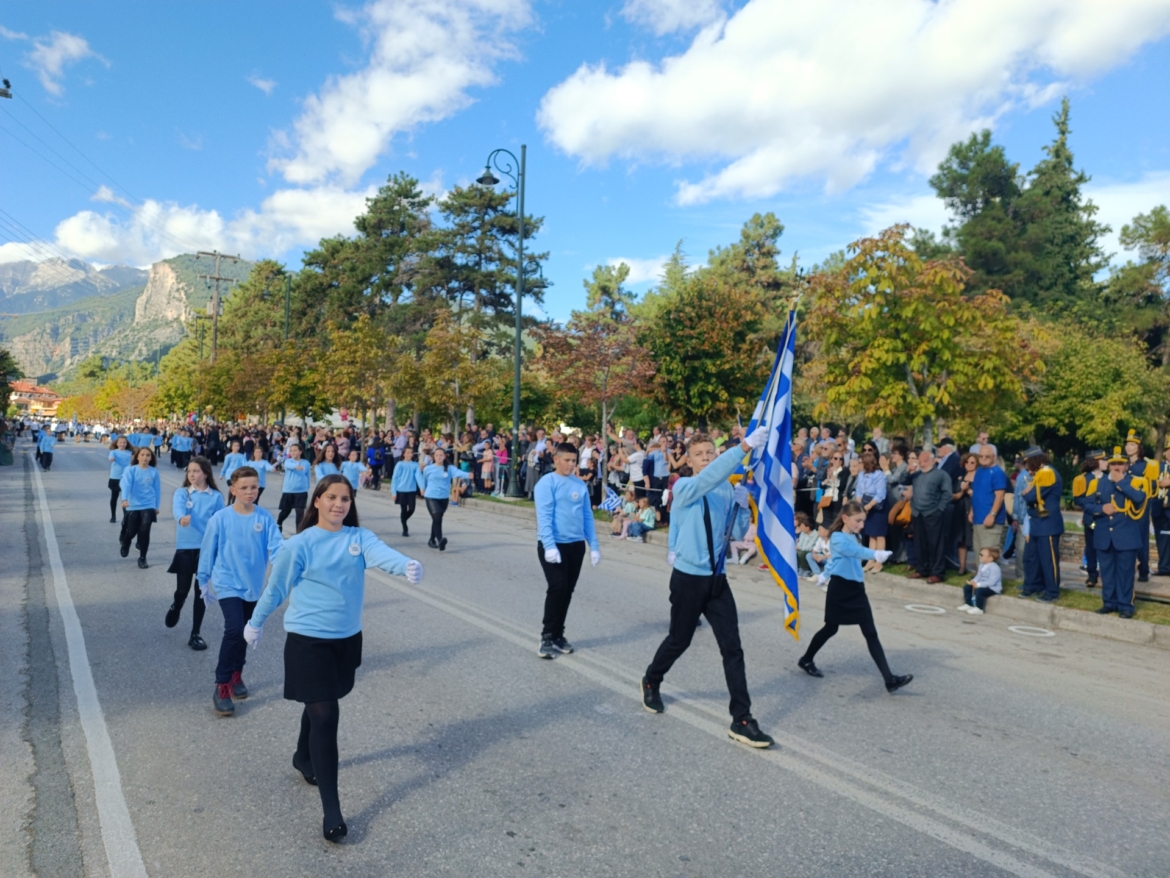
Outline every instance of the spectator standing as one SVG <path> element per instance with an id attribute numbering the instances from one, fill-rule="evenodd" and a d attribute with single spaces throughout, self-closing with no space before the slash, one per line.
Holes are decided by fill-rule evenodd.
<path id="1" fill-rule="evenodd" d="M 973 526 L 971 520 L 971 496 L 973 479 L 978 467 L 978 458 L 970 453 L 965 453 L 960 457 L 961 475 L 958 485 L 959 491 L 952 493 L 952 501 L 955 512 L 954 518 L 957 537 L 958 569 L 963 575 L 967 573 L 968 550 L 973 546 Z"/>
<path id="2" fill-rule="evenodd" d="M 876 456 L 871 452 L 864 452 L 861 458 L 860 465 L 862 470 L 857 480 L 856 497 L 866 513 L 866 520 L 860 535 L 867 540 L 868 547 L 877 550 L 885 550 L 888 527 L 887 516 L 887 477 L 878 467 Z"/>
<path id="3" fill-rule="evenodd" d="M 971 486 L 969 521 L 972 527 L 972 548 L 978 558 L 984 548 L 995 548 L 997 557 L 1003 544 L 1006 521 L 1005 498 L 1009 485 L 1007 475 L 998 465 L 994 446 L 984 444 L 980 446 L 977 456 L 978 467 L 975 471 Z"/>
<path id="4" fill-rule="evenodd" d="M 883 431 L 881 427 L 875 427 L 872 432 L 872 441 L 880 455 L 886 455 L 890 453 L 891 447 L 890 440 L 884 436 Z"/>
<path id="5" fill-rule="evenodd" d="M 910 578 L 925 578 L 929 582 L 936 583 L 941 581 L 945 572 L 945 544 L 951 512 L 952 485 L 950 476 L 938 466 L 934 453 L 926 448 L 918 454 L 919 470 L 912 484 L 911 497 L 913 536 L 916 548 L 917 568 Z"/>

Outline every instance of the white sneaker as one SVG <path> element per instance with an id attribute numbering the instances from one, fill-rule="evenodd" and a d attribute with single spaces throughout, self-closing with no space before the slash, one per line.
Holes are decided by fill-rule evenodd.
<path id="1" fill-rule="evenodd" d="M 819 582 L 819 577 L 816 575 L 811 575 L 804 577 L 806 581 L 812 583 Z"/>
<path id="2" fill-rule="evenodd" d="M 981 615 L 986 614 L 984 610 L 977 607 L 968 607 L 968 613 L 974 615 Z"/>
<path id="3" fill-rule="evenodd" d="M 959 611 L 968 612 L 971 608 L 971 606 L 965 603 L 960 605 L 956 608 L 958 612 Z"/>

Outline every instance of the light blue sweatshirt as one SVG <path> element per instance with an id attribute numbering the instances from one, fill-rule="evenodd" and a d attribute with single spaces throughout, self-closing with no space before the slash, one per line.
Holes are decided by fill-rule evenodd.
<path id="1" fill-rule="evenodd" d="M 355 492 L 359 490 L 361 473 L 370 469 L 366 465 L 360 462 L 352 462 L 347 460 L 341 464 L 341 472 L 351 484 Z"/>
<path id="2" fill-rule="evenodd" d="M 110 479 L 121 479 L 125 469 L 132 464 L 132 452 L 129 450 L 112 449 L 107 457 L 111 462 L 111 466 L 109 476 Z"/>
<path id="3" fill-rule="evenodd" d="M 587 541 L 593 551 L 599 548 L 588 488 L 582 480 L 574 475 L 562 476 L 553 472 L 541 478 L 534 490 L 538 539 L 547 550 L 559 544 Z"/>
<path id="4" fill-rule="evenodd" d="M 181 452 L 186 452 L 191 450 L 193 446 L 193 438 L 187 436 L 177 435 L 172 438 L 171 446 L 173 450 Z"/>
<path id="5" fill-rule="evenodd" d="M 173 496 L 172 513 L 176 523 L 176 549 L 200 549 L 206 531 L 207 525 L 212 516 L 224 507 L 224 500 L 221 494 L 208 488 L 202 491 L 188 487 L 177 490 Z M 191 521 L 185 526 L 179 524 L 180 519 L 190 515 Z"/>
<path id="6" fill-rule="evenodd" d="M 441 467 L 435 464 L 430 464 L 419 474 L 418 485 L 423 497 L 427 499 L 449 499 L 451 490 L 451 483 L 453 479 L 468 479 L 470 475 L 451 465 Z"/>
<path id="7" fill-rule="evenodd" d="M 161 479 L 155 466 L 143 468 L 137 465 L 126 466 L 121 479 L 120 487 L 122 499 L 129 502 L 128 511 L 144 510 L 148 509 L 155 510 L 161 509 Z"/>
<path id="8" fill-rule="evenodd" d="M 859 536 L 839 531 L 830 534 L 830 556 L 825 565 L 823 573 L 826 577 L 838 576 L 845 579 L 857 582 L 865 581 L 861 562 L 875 559 L 875 551 L 862 546 Z"/>
<path id="9" fill-rule="evenodd" d="M 341 472 L 334 463 L 323 461 L 313 466 L 313 473 L 317 481 L 319 481 L 328 475 L 337 474 Z"/>
<path id="10" fill-rule="evenodd" d="M 711 576 L 712 566 L 708 550 L 703 510 L 703 498 L 707 500 L 711 525 L 713 546 L 716 554 L 714 569 L 716 573 L 723 573 L 728 536 L 737 506 L 734 501 L 734 490 L 728 479 L 742 463 L 744 455 L 737 444 L 733 450 L 722 454 L 696 476 L 679 479 L 675 482 L 671 507 L 670 547 L 676 554 L 674 568 L 682 572 L 699 576 Z"/>
<path id="11" fill-rule="evenodd" d="M 310 486 L 310 464 L 305 458 L 295 459 L 288 457 L 283 462 L 284 477 L 282 489 L 283 493 L 293 494 L 298 493 L 307 493 Z"/>
<path id="12" fill-rule="evenodd" d="M 204 586 L 210 584 L 213 594 L 219 599 L 234 597 L 249 601 L 257 601 L 263 591 L 266 568 L 282 546 L 282 537 L 271 514 L 265 509 L 256 506 L 250 515 L 239 514 L 233 506 L 227 506 L 214 514 L 208 522 L 202 543 L 197 578 Z"/>
<path id="13" fill-rule="evenodd" d="M 258 628 L 288 597 L 290 604 L 284 616 L 285 631 L 318 638 L 340 639 L 360 632 L 364 597 L 365 569 L 375 567 L 396 575 L 404 575 L 410 559 L 389 547 L 367 528 L 345 527 L 335 533 L 315 525 L 286 541 L 274 561 L 267 585 L 252 615 L 251 624 Z"/>
<path id="14" fill-rule="evenodd" d="M 419 487 L 420 472 L 418 462 L 413 461 L 399 461 L 394 468 L 390 489 L 393 494 L 404 494 L 417 492 Z"/>
<path id="15" fill-rule="evenodd" d="M 227 454 L 224 459 L 221 470 L 221 480 L 226 484 L 230 484 L 230 478 L 235 469 L 247 465 L 247 461 L 244 455 L 239 452 Z"/>
<path id="16" fill-rule="evenodd" d="M 251 467 L 257 471 L 258 479 L 258 484 L 260 488 L 266 488 L 266 476 L 267 472 L 275 470 L 275 466 L 266 460 L 262 460 L 258 461 L 253 459 L 248 461 L 246 465 Z"/>
<path id="17" fill-rule="evenodd" d="M 53 453 L 57 440 L 53 434 L 47 430 L 42 432 L 38 441 L 38 448 L 43 453 Z"/>

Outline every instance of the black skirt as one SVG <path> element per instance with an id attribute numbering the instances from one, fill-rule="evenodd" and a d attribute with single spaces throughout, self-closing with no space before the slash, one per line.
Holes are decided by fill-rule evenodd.
<path id="1" fill-rule="evenodd" d="M 864 587 L 864 583 L 847 579 L 834 575 L 829 579 L 825 610 L 825 624 L 848 625 L 861 624 L 868 620 L 872 620 L 872 611 Z"/>
<path id="2" fill-rule="evenodd" d="M 339 639 L 324 639 L 288 632 L 284 650 L 285 676 L 284 699 L 305 703 L 341 699 L 353 689 L 356 669 L 361 665 L 362 633 Z"/>
<path id="3" fill-rule="evenodd" d="M 195 575 L 198 569 L 200 554 L 200 549 L 177 549 L 171 564 L 166 572 L 173 574 L 184 574 Z"/>
<path id="4" fill-rule="evenodd" d="M 412 491 L 410 492 L 397 492 L 395 502 L 398 505 L 413 505 L 418 493 L 417 491 Z"/>

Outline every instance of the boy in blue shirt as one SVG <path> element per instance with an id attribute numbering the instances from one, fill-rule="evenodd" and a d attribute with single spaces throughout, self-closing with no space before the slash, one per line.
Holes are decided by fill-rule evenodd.
<path id="1" fill-rule="evenodd" d="M 39 457 L 42 467 L 46 472 L 50 470 L 53 459 L 55 446 L 58 440 L 50 431 L 42 429 L 38 442 Z"/>
<path id="2" fill-rule="evenodd" d="M 674 567 L 670 582 L 671 626 L 641 682 L 644 709 L 655 714 L 665 711 L 659 689 L 666 673 L 690 645 L 699 618 L 705 614 L 722 653 L 725 677 L 730 693 L 730 710 L 733 720 L 728 733 L 734 740 L 759 748 L 771 746 L 775 740 L 761 731 L 751 713 L 735 602 L 724 571 L 729 535 L 736 509 L 730 477 L 743 463 L 743 455 L 763 446 L 768 440 L 769 427 L 758 427 L 737 448 L 720 456 L 711 437 L 697 432 L 690 441 L 687 460 L 694 476 L 679 479 L 674 485 L 668 558 Z"/>
<path id="3" fill-rule="evenodd" d="M 576 474 L 578 455 L 576 447 L 568 443 L 557 445 L 554 457 L 554 471 L 539 480 L 534 490 L 536 509 L 539 562 L 544 572 L 547 584 L 542 633 L 538 654 L 544 660 L 575 651 L 564 637 L 565 619 L 588 545 L 593 566 L 597 565 L 601 559 L 588 487 Z"/>

